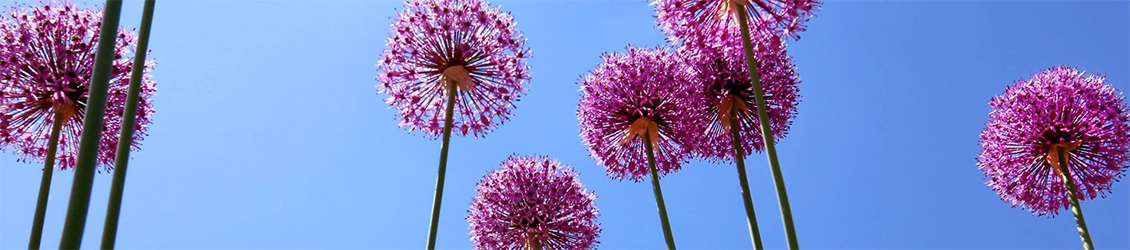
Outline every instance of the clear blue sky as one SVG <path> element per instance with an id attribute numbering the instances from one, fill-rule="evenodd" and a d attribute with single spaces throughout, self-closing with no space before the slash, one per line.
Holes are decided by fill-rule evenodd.
<path id="1" fill-rule="evenodd" d="M 151 41 L 158 89 L 151 132 L 131 161 L 117 246 L 123 249 L 191 249 L 422 248 L 425 242 L 440 142 L 398 129 L 395 115 L 375 92 L 376 63 L 400 1 L 305 2 L 301 1 L 158 1 Z M 1069 211 L 1054 218 L 1035 217 L 998 199 L 975 165 L 978 135 L 989 110 L 986 101 L 1017 79 L 1047 67 L 1065 64 L 1108 75 L 1108 83 L 1130 92 L 1130 3 L 1123 1 L 829 1 L 790 50 L 802 79 L 799 115 L 779 150 L 802 248 L 811 249 L 1030 249 L 1078 249 L 1082 247 Z M 582 182 L 599 195 L 602 249 L 656 249 L 664 246 L 650 185 L 609 179 L 589 156 L 579 137 L 575 110 L 580 96 L 575 80 L 596 64 L 604 51 L 622 51 L 625 44 L 656 45 L 664 43 L 646 0 L 632 1 L 492 1 L 514 15 L 532 50 L 532 82 L 511 120 L 483 139 L 454 138 L 439 232 L 438 248 L 470 249 L 466 213 L 477 180 L 511 153 L 551 155 L 579 170 Z M 734 166 L 695 161 L 662 181 L 676 241 L 681 248 L 737 249 L 750 247 Z M 40 165 L 19 163 L 11 151 L 0 154 L 0 249 L 25 249 L 40 177 Z M 1082 203 L 1097 248 L 1130 249 L 1130 188 L 1125 177 L 1107 198 Z M 769 171 L 763 155 L 753 155 L 748 162 L 757 213 L 767 248 L 784 248 L 785 241 Z M 73 172 L 55 174 L 44 233 L 44 249 L 57 248 Z M 96 176 L 84 247 L 98 247 L 111 175 L 104 173 Z M 126 2 L 122 24 L 137 27 L 142 2 Z"/>

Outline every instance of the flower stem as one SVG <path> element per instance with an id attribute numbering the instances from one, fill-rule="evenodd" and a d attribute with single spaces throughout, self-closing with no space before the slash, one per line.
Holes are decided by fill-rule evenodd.
<path id="1" fill-rule="evenodd" d="M 155 0 L 145 0 L 143 11 L 135 57 L 133 62 L 130 83 L 127 96 L 116 154 L 115 164 L 101 245 L 101 249 L 114 249 L 118 225 L 130 151 L 132 145 L 135 129 L 141 82 L 144 80 L 145 59 L 148 51 L 148 41 L 154 8 Z"/>
<path id="2" fill-rule="evenodd" d="M 1070 199 L 1071 207 L 1076 222 L 1078 226 L 1077 229 L 1080 235 L 1085 250 L 1094 250 L 1094 246 L 1088 230 L 1084 216 L 1082 211 L 1080 205 L 1076 191 L 1076 187 L 1074 183 L 1068 167 L 1067 149 L 1057 146 L 1059 162 L 1059 172 L 1064 181 Z"/>
<path id="3" fill-rule="evenodd" d="M 737 105 L 731 105 L 729 121 L 735 162 L 737 170 L 748 223 L 749 224 L 750 236 L 753 242 L 754 249 L 759 250 L 764 249 L 760 235 L 755 212 L 752 201 L 746 171 L 744 160 L 745 155 L 741 148 L 740 129 L 738 118 Z"/>
<path id="4" fill-rule="evenodd" d="M 442 139 L 441 149 L 435 193 L 426 249 L 431 250 L 435 249 L 435 244 L 441 205 L 449 147 L 450 138 L 453 121 L 453 115 L 457 92 L 457 86 L 455 81 L 448 81 L 447 90 L 447 96 L 448 98 L 445 113 L 445 118 Z"/>
<path id="5" fill-rule="evenodd" d="M 90 85 L 75 169 L 75 173 L 66 218 L 64 224 L 60 245 L 60 249 L 76 249 L 80 248 L 89 206 L 92 185 L 97 164 L 107 99 L 108 84 L 113 60 L 121 7 L 121 0 L 107 0 L 102 19 L 92 78 Z"/>
<path id="6" fill-rule="evenodd" d="M 772 130 L 768 116 L 767 109 L 756 63 L 752 45 L 748 20 L 748 15 L 745 10 L 744 6 L 738 6 L 738 17 L 745 54 L 748 66 L 761 129 L 761 133 L 769 163 L 773 177 L 778 198 L 789 250 L 790 249 L 799 249 L 795 228 L 782 173 L 780 168 L 774 143 Z"/>
<path id="7" fill-rule="evenodd" d="M 527 250 L 543 250 L 542 244 L 541 244 L 540 240 L 539 240 L 535 238 L 532 238 L 527 241 L 527 244 L 525 248 Z"/>
<path id="8" fill-rule="evenodd" d="M 642 137 L 645 144 L 651 180 L 663 231 L 666 243 L 668 249 L 672 250 L 676 249 L 663 197 L 656 166 L 654 153 L 649 131 L 645 131 Z"/>
<path id="9" fill-rule="evenodd" d="M 41 241 L 44 222 L 50 188 L 56 157 L 60 134 L 62 129 L 66 122 L 66 117 L 64 112 L 56 110 L 48 143 L 48 150 L 43 169 L 43 174 L 36 207 L 28 249 L 33 250 L 39 249 Z"/>

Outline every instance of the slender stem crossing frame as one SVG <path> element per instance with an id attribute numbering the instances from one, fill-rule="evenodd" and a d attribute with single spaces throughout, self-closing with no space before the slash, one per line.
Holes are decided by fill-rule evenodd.
<path id="1" fill-rule="evenodd" d="M 653 190 L 661 222 L 666 244 L 668 250 L 675 250 L 676 248 L 672 233 L 662 192 L 656 167 L 654 152 L 652 143 L 650 137 L 650 131 L 645 130 L 641 137 L 642 137 L 645 144 L 646 152 Z"/>
<path id="2" fill-rule="evenodd" d="M 442 136 L 442 140 L 437 179 L 429 230 L 428 239 L 426 249 L 431 250 L 435 249 L 435 244 L 443 192 L 444 186 L 445 176 L 453 118 L 454 107 L 458 90 L 457 83 L 453 80 L 449 80 L 447 86 L 447 103 L 445 113 L 445 118 Z"/>
<path id="3" fill-rule="evenodd" d="M 135 54 L 123 117 L 118 145 L 115 156 L 115 164 L 106 216 L 104 225 L 101 249 L 114 249 L 115 245 L 118 225 L 130 151 L 136 124 L 136 113 L 140 96 L 140 86 L 143 79 L 145 64 L 145 60 L 148 50 L 148 43 L 154 8 L 155 0 L 146 0 L 144 4 L 142 18 L 139 33 L 138 43 Z"/>
<path id="4" fill-rule="evenodd" d="M 86 222 L 95 171 L 97 165 L 100 142 L 102 134 L 108 86 L 114 54 L 122 0 L 107 0 L 102 19 L 94 67 L 87 102 L 79 145 L 74 178 L 66 218 L 64 224 L 60 245 L 60 249 L 80 249 L 82 237 Z"/>
<path id="5" fill-rule="evenodd" d="M 761 129 L 761 133 L 772 174 L 779 203 L 787 241 L 787 245 L 789 249 L 799 249 L 799 247 L 787 194 L 774 143 L 772 130 L 767 113 L 767 109 L 756 63 L 752 45 L 748 21 L 748 14 L 745 10 L 745 6 L 735 3 L 740 27 L 743 45 L 748 66 Z"/>
<path id="6" fill-rule="evenodd" d="M 741 146 L 740 129 L 741 127 L 737 118 L 738 112 L 738 105 L 731 105 L 729 121 L 734 155 L 734 159 L 737 170 L 742 195 L 752 242 L 755 250 L 760 250 L 764 249 L 760 235 L 748 181 L 747 178 L 744 157 L 745 155 Z"/>
<path id="7" fill-rule="evenodd" d="M 1078 198 L 1076 191 L 1076 186 L 1073 181 L 1068 165 L 1069 161 L 1066 148 L 1058 146 L 1056 146 L 1059 160 L 1058 170 L 1063 180 L 1070 198 L 1071 209 L 1074 215 L 1078 231 L 1085 250 L 1094 250 L 1094 245 L 1090 236 L 1089 232 Z"/>
<path id="8" fill-rule="evenodd" d="M 30 236 L 28 250 L 36 250 L 40 248 L 43 228 L 50 189 L 58 147 L 60 134 L 62 129 L 66 122 L 66 116 L 63 111 L 55 110 L 54 118 L 48 144 L 48 150 L 43 169 L 43 174 L 36 207 L 34 214 L 32 229 Z"/>

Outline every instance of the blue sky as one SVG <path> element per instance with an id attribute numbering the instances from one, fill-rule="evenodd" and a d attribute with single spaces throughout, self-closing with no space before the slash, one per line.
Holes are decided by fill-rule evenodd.
<path id="1" fill-rule="evenodd" d="M 150 46 L 158 85 L 154 122 L 141 150 L 131 161 L 117 245 L 121 249 L 197 249 L 422 248 L 425 242 L 440 142 L 396 127 L 395 115 L 375 92 L 376 63 L 399 1 L 158 1 Z M 830 1 L 809 24 L 809 30 L 789 48 L 803 80 L 798 118 L 778 147 L 802 249 L 1077 249 L 1081 246 L 1070 212 L 1043 219 L 999 200 L 975 165 L 978 135 L 989 110 L 987 100 L 1015 80 L 1051 66 L 1066 64 L 1108 76 L 1107 82 L 1130 92 L 1130 2 L 1118 1 Z M 622 51 L 625 45 L 661 45 L 664 41 L 646 1 L 492 1 L 514 15 L 532 50 L 532 82 L 511 120 L 483 139 L 453 138 L 438 243 L 439 248 L 471 248 L 465 215 L 477 181 L 511 153 L 551 155 L 579 170 L 583 183 L 599 195 L 602 249 L 658 249 L 664 246 L 650 185 L 609 179 L 580 142 L 575 111 L 580 96 L 575 80 L 598 63 L 602 51 Z M 676 242 L 684 249 L 737 249 L 750 247 L 734 166 L 694 161 L 662 181 Z M 0 249 L 25 248 L 40 178 L 39 164 L 25 164 L 9 151 L 0 155 Z M 1097 248 L 1130 249 L 1130 189 L 1124 179 L 1107 198 L 1082 203 Z M 748 159 L 753 198 L 767 248 L 786 247 L 775 195 L 764 154 Z M 55 173 L 44 235 L 44 249 L 57 247 L 73 172 Z M 84 246 L 93 249 L 99 245 L 111 175 L 97 174 Z M 141 1 L 126 2 L 121 24 L 136 28 L 141 11 Z"/>

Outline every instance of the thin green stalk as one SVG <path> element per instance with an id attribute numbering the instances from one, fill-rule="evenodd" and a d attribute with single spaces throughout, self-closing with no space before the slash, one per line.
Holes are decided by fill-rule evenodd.
<path id="1" fill-rule="evenodd" d="M 738 113 L 737 111 L 738 105 L 731 105 L 729 121 L 735 162 L 737 170 L 748 223 L 751 237 L 753 243 L 754 249 L 759 250 L 764 249 L 760 235 L 755 212 L 752 201 L 749 185 L 747 178 L 744 160 L 745 155 L 741 147 L 740 130 L 740 125 L 737 117 Z"/>
<path id="2" fill-rule="evenodd" d="M 738 5 L 737 10 L 743 45 L 753 87 L 755 99 L 762 136 L 772 173 L 779 202 L 783 222 L 787 239 L 787 244 L 789 249 L 799 249 L 799 247 L 787 194 L 774 143 L 772 131 L 767 113 L 767 109 L 754 55 L 751 41 L 747 14 L 744 6 Z"/>
<path id="3" fill-rule="evenodd" d="M 43 228 L 53 172 L 55 163 L 60 134 L 62 129 L 66 122 L 64 112 L 57 110 L 56 109 L 48 144 L 48 150 L 43 169 L 43 174 L 37 203 L 34 215 L 31 235 L 28 248 L 31 250 L 36 250 L 40 248 Z"/>
<path id="4" fill-rule="evenodd" d="M 118 225 L 130 151 L 136 124 L 136 114 L 140 92 L 140 86 L 143 79 L 145 60 L 148 49 L 148 43 L 154 8 L 155 0 L 146 0 L 143 9 L 143 13 L 139 33 L 138 43 L 131 73 L 131 79 L 127 95 L 125 110 L 123 112 L 123 117 L 116 155 L 114 173 L 112 179 L 111 189 L 104 226 L 101 249 L 114 249 Z"/>
<path id="5" fill-rule="evenodd" d="M 672 250 L 676 249 L 668 217 L 656 167 L 655 158 L 652 145 L 650 138 L 650 131 L 646 131 L 641 135 L 647 149 L 647 156 L 652 185 L 665 239 L 666 243 L 668 249 Z"/>
<path id="6" fill-rule="evenodd" d="M 1089 250 L 1094 250 L 1094 246 L 1080 205 L 1076 191 L 1076 187 L 1071 176 L 1068 166 L 1069 159 L 1068 161 L 1067 148 L 1056 146 L 1059 158 L 1059 172 L 1065 183 L 1070 199 L 1071 207 L 1083 245 L 1084 249 Z"/>
<path id="7" fill-rule="evenodd" d="M 75 169 L 75 174 L 59 249 L 76 249 L 80 248 L 88 210 L 102 132 L 107 96 L 108 83 L 113 60 L 121 7 L 121 0 L 107 0 L 103 15 L 92 78 L 88 94 L 87 105 L 85 113 Z"/>
<path id="8" fill-rule="evenodd" d="M 432 212 L 426 249 L 431 250 L 435 249 L 435 244 L 444 185 L 445 176 L 449 147 L 450 138 L 453 120 L 453 115 L 457 92 L 458 92 L 455 80 L 450 80 L 447 85 L 448 97 L 445 113 L 445 118 L 443 131 L 440 157 L 438 170 L 438 174 Z"/>

